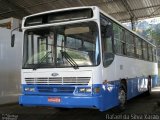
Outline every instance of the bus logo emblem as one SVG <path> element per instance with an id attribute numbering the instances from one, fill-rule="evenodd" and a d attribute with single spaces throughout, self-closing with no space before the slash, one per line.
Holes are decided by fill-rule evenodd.
<path id="1" fill-rule="evenodd" d="M 58 76 L 59 74 L 57 73 L 53 73 L 50 75 L 54 76 Z"/>

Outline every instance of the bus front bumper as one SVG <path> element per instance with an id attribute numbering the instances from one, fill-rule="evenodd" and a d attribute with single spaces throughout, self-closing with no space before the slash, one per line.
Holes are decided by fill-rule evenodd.
<path id="1" fill-rule="evenodd" d="M 101 102 L 102 98 L 101 96 L 85 96 L 81 97 L 75 96 L 47 96 L 25 95 L 21 95 L 19 98 L 19 104 L 23 106 L 47 106 L 56 107 L 73 108 L 95 108 L 100 109 Z M 52 98 L 53 99 L 55 98 L 59 98 L 60 100 L 61 101 L 56 101 L 55 103 L 54 99 L 52 102 Z M 49 100 L 50 98 L 51 100 Z"/>

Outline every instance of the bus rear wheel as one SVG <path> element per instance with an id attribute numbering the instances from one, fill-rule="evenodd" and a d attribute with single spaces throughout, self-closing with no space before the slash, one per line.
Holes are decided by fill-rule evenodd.
<path id="1" fill-rule="evenodd" d="M 148 87 L 147 85 L 148 90 L 146 91 L 146 95 L 150 95 L 151 93 L 151 77 L 149 75 L 148 80 Z"/>

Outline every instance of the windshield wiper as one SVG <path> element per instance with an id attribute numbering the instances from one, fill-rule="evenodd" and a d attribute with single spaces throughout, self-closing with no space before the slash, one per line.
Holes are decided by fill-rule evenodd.
<path id="1" fill-rule="evenodd" d="M 33 67 L 33 70 L 35 70 L 41 65 L 44 60 L 46 60 L 46 59 L 50 53 L 53 53 L 50 51 L 48 52 L 42 57 L 38 63 L 39 64 L 35 64 Z"/>
<path id="2" fill-rule="evenodd" d="M 78 69 L 80 67 L 78 65 L 70 55 L 66 52 L 62 50 L 60 50 L 60 51 L 62 55 L 62 57 L 63 59 L 63 55 L 69 64 L 70 62 L 70 64 L 74 69 Z"/>

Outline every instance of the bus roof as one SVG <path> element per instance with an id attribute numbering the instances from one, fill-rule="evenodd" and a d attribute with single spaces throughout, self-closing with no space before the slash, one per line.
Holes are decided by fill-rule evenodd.
<path id="1" fill-rule="evenodd" d="M 69 11 L 70 10 L 78 9 L 91 8 L 92 9 L 96 7 L 97 8 L 99 7 L 96 6 L 84 6 L 80 7 L 72 7 L 60 9 L 52 10 L 43 12 L 37 13 L 27 16 L 26 16 L 22 19 L 27 19 L 25 18 L 30 17 L 40 15 L 49 13 L 54 12 Z"/>

